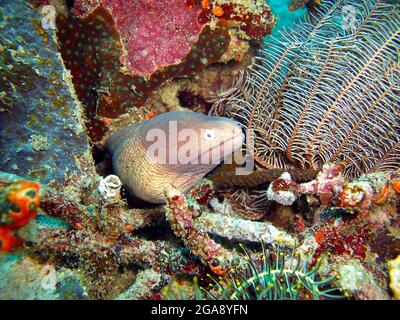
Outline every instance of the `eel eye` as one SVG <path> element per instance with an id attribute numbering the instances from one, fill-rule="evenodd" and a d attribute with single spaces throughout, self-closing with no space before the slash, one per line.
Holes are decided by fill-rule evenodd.
<path id="1" fill-rule="evenodd" d="M 214 139 L 215 137 L 215 132 L 212 130 L 207 129 L 206 131 L 205 129 L 203 136 L 206 141 L 210 141 Z"/>

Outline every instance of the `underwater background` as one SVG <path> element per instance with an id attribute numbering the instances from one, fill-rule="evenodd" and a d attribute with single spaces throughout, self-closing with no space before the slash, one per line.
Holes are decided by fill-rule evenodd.
<path id="1" fill-rule="evenodd" d="M 154 0 L 1 0 L 0 11 L 0 300 L 173 299 L 300 299 L 336 299 L 385 300 L 400 299 L 400 107 L 399 83 L 400 3 L 395 0 L 174 0 L 170 1 Z M 238 175 L 245 162 L 221 163 L 232 152 L 224 153 L 214 166 L 153 164 L 146 155 L 145 133 L 174 120 L 209 142 L 206 153 L 213 149 L 213 139 L 223 143 L 240 140 L 234 154 L 255 162 L 250 173 Z M 238 128 L 245 140 L 228 134 L 227 127 Z M 204 128 L 210 136 L 202 136 Z"/>

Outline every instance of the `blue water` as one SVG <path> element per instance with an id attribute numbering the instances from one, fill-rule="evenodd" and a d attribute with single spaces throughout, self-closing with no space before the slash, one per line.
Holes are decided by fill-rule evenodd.
<path id="1" fill-rule="evenodd" d="M 303 16 L 307 13 L 307 9 L 303 8 L 292 12 L 288 12 L 289 0 L 268 0 L 267 3 L 268 3 L 277 19 L 276 27 L 273 29 L 272 36 L 277 38 L 281 38 L 279 32 L 282 28 L 289 29 L 293 27 L 296 21 L 297 21 Z M 265 37 L 265 41 L 268 41 L 269 36 Z"/>

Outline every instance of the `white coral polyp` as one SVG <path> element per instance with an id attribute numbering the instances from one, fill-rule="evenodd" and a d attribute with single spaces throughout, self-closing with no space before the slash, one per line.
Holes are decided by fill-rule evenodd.
<path id="1" fill-rule="evenodd" d="M 296 194 L 292 191 L 290 190 L 286 190 L 288 191 L 282 190 L 274 191 L 272 187 L 274 183 L 272 181 L 269 186 L 267 192 L 267 196 L 268 200 L 272 200 L 278 203 L 283 205 L 288 206 L 293 204 L 297 198 Z M 286 172 L 281 175 L 279 179 L 283 179 L 289 182 L 291 181 L 291 177 L 289 173 Z"/>
<path id="2" fill-rule="evenodd" d="M 113 198 L 119 195 L 122 184 L 121 181 L 119 177 L 115 175 L 109 175 L 101 180 L 99 183 L 98 190 L 103 199 L 108 199 Z"/>

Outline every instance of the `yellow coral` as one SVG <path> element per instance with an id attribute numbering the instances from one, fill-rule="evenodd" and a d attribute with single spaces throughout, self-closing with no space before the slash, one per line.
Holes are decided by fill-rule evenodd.
<path id="1" fill-rule="evenodd" d="M 390 285 L 389 285 L 394 295 L 394 299 L 400 300 L 400 254 L 396 259 L 388 261 L 389 273 L 390 281 Z"/>

